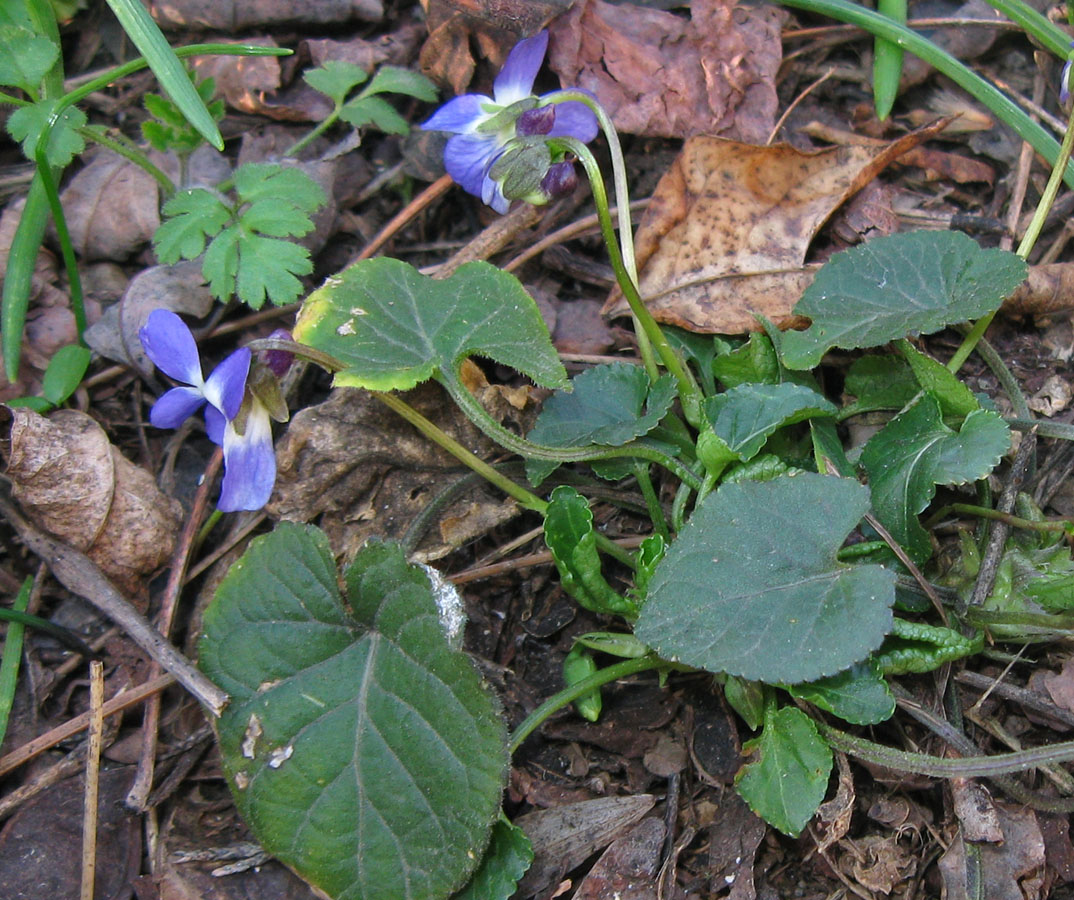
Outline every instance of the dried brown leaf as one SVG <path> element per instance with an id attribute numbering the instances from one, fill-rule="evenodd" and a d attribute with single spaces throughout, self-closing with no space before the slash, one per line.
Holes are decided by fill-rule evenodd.
<path id="1" fill-rule="evenodd" d="M 583 880 L 574 895 L 574 900 L 650 900 L 657 895 L 656 875 L 660 867 L 661 852 L 666 828 L 658 818 L 645 818 L 627 833 L 613 841 Z"/>
<path id="2" fill-rule="evenodd" d="M 961 833 L 956 836 L 938 864 L 945 886 L 947 900 L 968 900 L 966 884 L 976 883 L 981 891 L 973 896 L 984 896 L 991 900 L 1039 900 L 1042 896 L 1045 855 L 1044 839 L 1034 811 L 997 803 L 996 807 L 1004 837 L 1003 842 L 998 844 L 985 843 L 978 845 L 979 877 L 975 874 L 972 882 L 968 880 L 966 848 Z"/>
<path id="3" fill-rule="evenodd" d="M 787 145 L 757 146 L 705 136 L 691 138 L 654 193 L 636 237 L 641 293 L 657 320 L 700 332 L 735 333 L 757 329 L 757 314 L 784 325 L 791 321 L 791 310 L 814 275 L 815 267 L 804 265 L 809 244 L 830 214 L 895 158 L 933 133 L 923 129 L 882 147 L 848 146 L 806 154 Z M 616 289 L 603 308 L 606 315 L 622 315 L 629 309 Z"/>
<path id="4" fill-rule="evenodd" d="M 621 131 L 652 136 L 687 137 L 699 134 L 719 135 L 751 142 L 764 142 L 773 127 L 777 103 L 774 81 L 782 56 L 780 28 L 785 14 L 773 6 L 749 7 L 727 0 L 694 0 L 689 21 L 666 12 L 630 4 L 614 5 L 603 0 L 581 0 L 551 27 L 550 65 L 565 84 L 592 91 Z"/>
<path id="5" fill-rule="evenodd" d="M 160 223 L 157 183 L 144 169 L 113 153 L 106 152 L 97 154 L 90 163 L 76 174 L 60 195 L 74 247 L 83 260 L 124 260 L 147 244 Z"/>
<path id="6" fill-rule="evenodd" d="M 13 409 L 8 476 L 12 482 L 12 492 L 32 521 L 86 555 L 130 597 L 144 595 L 144 578 L 170 559 L 183 511 L 178 503 L 158 490 L 152 475 L 128 461 L 111 443 L 94 419 L 76 410 L 59 410 L 46 418 L 23 408 Z"/>
<path id="7" fill-rule="evenodd" d="M 489 74 L 501 67 L 511 49 L 519 39 L 533 35 L 552 19 L 570 7 L 575 0 L 421 0 L 426 12 L 429 35 L 420 53 L 420 66 L 426 75 L 441 84 L 448 85 L 458 94 L 464 93 L 470 85 L 477 67 L 477 62 L 470 47 L 477 46 L 479 56 L 491 64 Z"/>
<path id="8" fill-rule="evenodd" d="M 281 65 L 278 56 L 209 56 L 197 59 L 193 65 L 198 81 L 210 77 L 214 78 L 217 96 L 222 96 L 231 107 L 242 112 L 271 115 L 270 111 L 263 101 L 264 94 L 279 89 L 281 82 Z M 243 42 L 268 47 L 277 47 L 276 42 L 270 37 L 260 37 Z"/>

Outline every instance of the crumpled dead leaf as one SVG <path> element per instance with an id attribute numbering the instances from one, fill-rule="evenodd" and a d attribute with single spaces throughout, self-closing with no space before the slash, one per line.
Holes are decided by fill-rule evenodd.
<path id="1" fill-rule="evenodd" d="M 729 0 L 693 0 L 690 21 L 663 11 L 630 4 L 614 5 L 603 0 L 581 0 L 552 25 L 549 64 L 565 84 L 592 91 L 620 131 L 641 135 L 684 138 L 699 134 L 720 135 L 754 143 L 764 142 L 773 128 L 777 106 L 775 77 L 782 58 L 781 27 L 785 14 L 774 5 L 748 6 Z"/>
<path id="2" fill-rule="evenodd" d="M 132 366 L 147 377 L 153 375 L 154 367 L 146 355 L 137 333 L 154 309 L 161 308 L 199 318 L 207 316 L 215 303 L 201 272 L 201 261 L 182 261 L 176 265 L 150 267 L 139 272 L 130 282 L 120 301 L 109 307 L 98 321 L 86 331 L 84 336 L 88 346 L 102 356 Z"/>
<path id="3" fill-rule="evenodd" d="M 83 260 L 125 260 L 149 242 L 160 223 L 157 182 L 144 169 L 111 152 L 97 153 L 89 164 L 78 172 L 60 194 L 74 248 Z"/>
<path id="4" fill-rule="evenodd" d="M 456 94 L 466 93 L 478 66 L 470 47 L 477 46 L 480 56 L 490 62 L 492 69 L 499 70 L 516 41 L 533 34 L 572 5 L 575 0 L 420 0 L 426 13 L 429 35 L 421 50 L 420 65 L 423 72 L 434 81 L 451 86 Z"/>
<path id="5" fill-rule="evenodd" d="M 297 3 L 292 0 L 150 0 L 146 5 L 156 21 L 164 28 L 194 28 L 234 33 L 246 28 L 297 21 L 307 26 L 354 21 L 379 22 L 384 16 L 383 0 L 318 0 L 314 3 Z"/>
<path id="6" fill-rule="evenodd" d="M 349 559 L 369 535 L 400 539 L 431 501 L 465 475 L 457 460 L 431 442 L 366 392 L 340 388 L 326 402 L 295 413 L 277 447 L 277 484 L 267 509 L 273 516 L 305 522 L 317 519 L 337 554 Z M 518 505 L 476 486 L 463 492 L 429 526 L 417 557 L 424 561 L 436 560 L 468 540 L 516 516 Z M 480 457 L 495 455 L 495 446 L 447 402 L 439 385 L 425 384 L 406 395 L 406 401 Z M 527 430 L 536 409 L 532 399 L 475 382 L 474 393 L 499 421 L 513 422 L 522 431 Z"/>
<path id="7" fill-rule="evenodd" d="M 76 410 L 58 410 L 46 418 L 24 408 L 11 409 L 10 446 L 7 475 L 12 483 L 12 494 L 33 522 L 86 555 L 129 597 L 136 599 L 145 596 L 145 578 L 170 559 L 182 517 L 181 504 L 159 491 L 151 474 L 130 462 L 111 444 L 103 429 L 89 416 Z"/>
<path id="8" fill-rule="evenodd" d="M 656 319 L 694 331 L 731 334 L 758 329 L 757 314 L 784 325 L 789 324 L 792 308 L 814 276 L 815 267 L 804 265 L 810 242 L 831 213 L 868 182 L 893 159 L 932 134 L 932 129 L 921 129 L 883 147 L 848 146 L 806 154 L 787 145 L 757 146 L 705 136 L 691 137 L 654 192 L 636 237 L 641 293 Z M 613 316 L 628 313 L 628 306 L 616 288 L 602 311 Z"/>
<path id="9" fill-rule="evenodd" d="M 656 881 L 666 829 L 659 819 L 650 817 L 643 820 L 628 832 L 611 843 L 582 881 L 574 895 L 574 900 L 649 900 L 658 894 Z"/>

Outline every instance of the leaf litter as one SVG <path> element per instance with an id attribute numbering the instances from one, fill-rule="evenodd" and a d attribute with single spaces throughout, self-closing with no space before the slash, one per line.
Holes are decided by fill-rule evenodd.
<path id="1" fill-rule="evenodd" d="M 825 223 L 903 147 L 931 136 L 913 136 L 880 146 L 811 152 L 764 146 L 777 112 L 776 71 L 780 60 L 779 13 L 695 1 L 689 19 L 642 6 L 589 2 L 509 4 L 425 2 L 431 36 L 420 53 L 430 72 L 459 91 L 485 89 L 473 76 L 488 61 L 497 67 L 521 30 L 529 33 L 561 12 L 552 61 L 563 80 L 593 88 L 626 132 L 691 138 L 655 195 L 638 239 L 643 285 L 663 320 L 702 331 L 736 334 L 755 327 L 755 314 L 784 321 L 811 273 L 811 253 Z M 155 435 L 146 454 L 125 421 L 130 409 L 129 383 L 91 391 L 93 420 L 63 411 L 44 421 L 16 412 L 8 474 L 17 497 L 42 526 L 94 557 L 133 596 L 147 596 L 147 579 L 168 562 L 182 514 L 149 475 L 159 448 Z M 366 409 L 364 419 L 337 395 L 300 413 L 279 439 L 281 483 L 269 515 L 321 522 L 338 552 L 350 556 L 367 534 L 401 534 L 454 473 L 395 422 Z M 929 857 L 921 843 L 907 843 L 908 826 L 884 814 L 868 819 L 880 833 L 856 832 L 842 839 L 824 865 L 786 841 L 762 843 L 763 825 L 736 797 L 707 786 L 681 804 L 680 816 L 705 837 L 685 853 L 683 870 L 718 896 L 753 897 L 790 864 L 798 891 L 833 883 L 833 867 L 857 888 L 898 896 L 921 879 L 915 866 Z M 664 792 L 672 767 L 646 773 L 637 748 L 654 746 L 659 729 L 689 725 L 690 707 L 653 720 L 653 741 L 620 730 L 600 743 L 587 743 L 583 732 L 557 728 L 519 764 L 533 798 L 557 796 L 552 787 L 593 797 L 607 791 Z M 983 869 L 990 896 L 1047 896 L 1049 882 L 1074 878 L 1058 861 L 1070 842 L 1042 817 L 998 804 L 1004 842 L 985 848 Z M 88 185 L 85 212 L 66 194 L 80 228 L 75 241 L 84 258 L 118 260 L 138 277 L 145 225 L 112 210 L 149 197 L 114 192 L 116 158 L 103 154 L 68 185 Z M 550 636 L 545 657 L 522 625 L 543 582 L 539 572 L 523 587 L 493 581 L 484 596 L 496 602 L 502 641 L 489 650 L 490 672 L 510 662 L 542 697 L 552 692 L 557 663 L 575 634 L 595 626 L 587 614 Z M 310 12 L 285 3 L 226 5 L 176 2 L 158 10 L 167 24 L 238 32 L 267 23 L 297 22 L 315 30 L 342 16 L 381 24 L 383 8 L 376 0 L 355 0 Z M 104 355 L 140 368 L 134 335 L 149 304 L 171 306 L 201 320 L 209 311 L 199 278 L 182 270 L 129 290 L 115 316 L 102 323 L 93 345 Z M 181 789 L 168 812 L 166 849 L 191 838 L 215 847 L 214 833 L 242 830 L 209 795 L 220 777 L 218 763 L 182 746 L 192 728 L 177 720 L 163 732 L 206 791 Z M 278 866 L 219 879 L 168 856 L 161 867 L 161 896 L 306 898 L 310 889 Z M 642 819 L 642 834 L 617 840 L 588 875 L 571 879 L 569 870 L 545 870 L 544 889 L 597 898 L 634 871 L 652 892 L 658 819 Z M 279 85 L 294 82 L 294 70 L 252 62 L 216 69 L 232 110 L 288 122 L 317 116 L 319 108 L 307 97 L 280 101 Z M 518 510 L 493 496 L 466 495 L 428 533 L 426 556 L 456 561 L 467 541 L 498 544 Z M 49 308 L 66 315 L 64 286 L 54 266 L 41 269 L 42 323 L 28 334 L 42 362 L 73 337 L 70 321 L 46 327 Z M 524 432 L 535 397 L 481 377 L 472 381 L 499 419 Z M 1042 283 L 1014 308 L 1026 314 L 1052 314 L 1066 302 L 1067 263 L 1034 271 Z M 960 895 L 968 859 L 953 823 L 942 834 L 950 849 L 936 870 L 952 897 Z M 718 181 L 736 160 L 748 160 L 724 178 L 749 191 L 731 204 L 734 219 L 752 226 L 709 231 L 714 209 L 728 201 Z M 396 245 L 397 254 L 441 228 L 449 241 L 463 233 L 459 216 L 435 215 Z M 907 821 L 929 822 L 939 801 L 907 785 Z M 415 22 L 400 22 L 398 31 L 377 38 L 407 49 L 397 64 L 413 61 Z M 1047 686 L 1055 702 L 1067 707 L 1064 660 L 1056 657 Z M 336 271 L 359 247 L 329 245 L 324 271 Z M 525 685 L 503 689 L 508 708 L 523 709 Z M 672 99 L 651 79 L 658 65 L 677 86 Z M 881 802 L 858 771 L 862 808 Z M 589 857 L 607 844 L 605 835 L 584 841 L 577 852 Z M 334 239 L 335 209 L 329 210 L 317 248 Z M 374 230 L 399 206 L 385 203 L 369 215 Z M 384 141 L 368 151 L 400 160 L 400 146 Z M 699 60 L 714 63 L 724 80 L 699 78 Z M 470 432 L 471 446 L 491 458 L 492 445 Z M 443 427 L 464 431 L 467 425 L 442 412 Z M 382 62 L 376 42 L 355 51 Z M 24 841 L 49 842 L 47 823 Z M 735 137 L 749 144 L 691 136 L 704 133 Z M 103 245 L 104 226 L 116 226 L 121 234 Z M 542 283 L 565 292 L 563 281 L 541 275 Z M 614 812 L 620 831 L 635 813 Z M 4 578 L 25 568 L 9 557 Z M 794 194 L 799 181 L 811 183 L 815 193 Z M 60 811 L 55 818 L 75 822 L 76 811 Z M 46 664 L 57 653 L 39 642 Z M 18 836 L 13 819 L 1 841 Z M 574 214 L 567 204 L 549 217 Z M 436 394 L 422 401 L 436 413 Z M 601 510 L 613 526 L 623 518 Z M 738 840 L 733 854 L 716 852 Z M 575 809 L 585 826 L 593 816 Z M 1028 728 L 1017 707 L 1010 714 Z"/>

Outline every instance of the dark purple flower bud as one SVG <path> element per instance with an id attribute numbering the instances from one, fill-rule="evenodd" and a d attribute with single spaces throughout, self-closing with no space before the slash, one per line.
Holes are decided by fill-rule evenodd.
<path id="1" fill-rule="evenodd" d="M 283 377 L 289 369 L 294 359 L 294 353 L 284 350 L 273 349 L 265 351 L 261 356 L 263 362 L 273 373 L 278 378 Z M 269 335 L 269 339 L 290 341 L 293 339 L 290 332 L 282 328 L 276 330 Z"/>
<path id="2" fill-rule="evenodd" d="M 578 178 L 572 162 L 566 161 L 552 164 L 546 173 L 540 184 L 541 190 L 550 198 L 563 195 L 574 191 L 578 184 Z"/>
<path id="3" fill-rule="evenodd" d="M 556 113 L 554 104 L 523 111 L 516 120 L 516 134 L 523 137 L 549 134 L 555 122 Z"/>

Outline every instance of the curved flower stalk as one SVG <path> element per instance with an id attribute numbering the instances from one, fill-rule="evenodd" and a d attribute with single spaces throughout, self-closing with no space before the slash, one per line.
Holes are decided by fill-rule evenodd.
<path id="1" fill-rule="evenodd" d="M 548 42 L 547 30 L 516 44 L 494 82 L 492 95 L 464 94 L 448 102 L 420 127 L 426 130 L 438 130 L 452 133 L 444 150 L 445 169 L 459 185 L 497 211 L 505 214 L 512 200 L 523 199 L 536 204 L 546 203 L 550 198 L 573 189 L 577 182 L 571 162 L 548 146 L 549 138 L 572 137 L 586 144 L 596 136 L 599 127 L 595 114 L 582 101 L 556 101 L 554 92 L 539 96 L 532 94 L 533 85 L 544 58 Z"/>
<path id="2" fill-rule="evenodd" d="M 252 367 L 260 367 L 247 347 L 236 350 L 215 368 L 206 380 L 203 376 L 199 352 L 192 333 L 179 316 L 168 310 L 158 309 L 151 313 L 138 335 L 149 358 L 161 371 L 181 384 L 160 397 L 150 411 L 150 423 L 159 428 L 175 428 L 204 406 L 206 430 L 210 439 L 223 448 L 225 469 L 218 509 L 223 512 L 260 509 L 268 500 L 275 482 L 276 466 L 269 411 L 258 390 L 250 390 Z"/>

